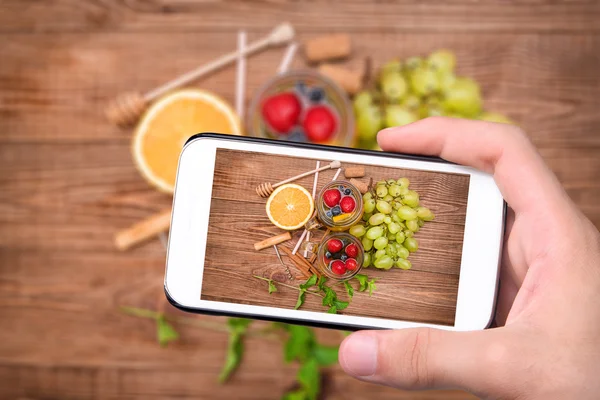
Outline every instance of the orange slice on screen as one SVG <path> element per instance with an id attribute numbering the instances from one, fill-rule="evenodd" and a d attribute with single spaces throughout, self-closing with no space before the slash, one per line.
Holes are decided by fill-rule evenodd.
<path id="1" fill-rule="evenodd" d="M 222 133 L 238 135 L 242 134 L 239 118 L 228 103 L 216 95 L 207 91 L 195 89 L 186 89 L 173 92 L 164 96 L 151 105 L 142 118 L 134 133 L 132 150 L 135 164 L 148 182 L 160 190 L 169 193 L 173 192 L 175 183 L 177 166 L 180 153 L 187 139 L 197 133 L 208 132 Z"/>
<path id="2" fill-rule="evenodd" d="M 285 184 L 275 189 L 268 199 L 266 206 L 266 212 L 271 222 L 278 227 L 285 230 L 294 230 L 303 227 L 311 217 L 314 211 L 314 203 L 311 194 L 304 188 L 296 184 Z"/>

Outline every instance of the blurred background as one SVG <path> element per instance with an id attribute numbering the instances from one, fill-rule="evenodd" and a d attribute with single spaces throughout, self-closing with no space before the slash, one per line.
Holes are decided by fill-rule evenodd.
<path id="1" fill-rule="evenodd" d="M 186 317 L 169 307 L 162 291 L 165 250 L 158 233 L 164 230 L 155 218 L 143 229 L 149 238 L 140 243 L 128 228 L 170 208 L 172 176 L 160 176 L 161 165 L 170 163 L 169 152 L 195 131 L 222 127 L 225 132 L 308 140 L 320 130 L 305 126 L 295 131 L 264 133 L 263 111 L 251 109 L 268 95 L 260 89 L 291 61 L 288 69 L 308 71 L 318 76 L 308 89 L 324 89 L 323 93 L 304 92 L 308 102 L 325 102 L 339 121 L 324 141 L 374 148 L 372 132 L 392 122 L 400 124 L 433 114 L 511 121 L 525 130 L 579 207 L 599 227 L 600 217 L 598 173 L 600 169 L 600 113 L 596 110 L 600 86 L 600 2 L 594 1 L 515 0 L 510 2 L 458 0 L 436 1 L 225 1 L 163 0 L 43 1 L 1 0 L 0 5 L 0 309 L 0 398 L 176 398 L 276 399 L 295 386 L 296 365 L 283 363 L 281 342 L 254 334 L 246 340 L 246 351 L 240 367 L 225 384 L 217 383 L 229 341 L 223 317 Z M 233 63 L 182 87 L 196 90 L 181 104 L 173 94 L 142 97 L 169 80 L 239 49 L 245 38 L 247 45 L 268 35 L 284 20 L 293 25 L 295 36 L 245 58 L 246 71 Z M 354 398 L 463 399 L 471 396 L 457 391 L 407 393 L 356 382 L 335 366 L 324 369 L 320 399 Z M 335 345 L 342 339 L 337 331 L 317 331 L 322 342 Z M 216 103 L 226 108 L 225 116 L 203 117 Z M 146 310 L 133 317 L 123 306 Z M 215 127 L 209 125 L 219 117 L 229 121 Z M 439 49 L 448 49 L 440 57 L 428 55 Z M 121 122 L 123 115 L 133 115 L 129 124 Z M 334 92 L 342 94 L 344 100 L 334 100 Z M 157 333 L 167 346 L 157 344 Z M 164 326 L 164 314 L 173 325 Z"/>

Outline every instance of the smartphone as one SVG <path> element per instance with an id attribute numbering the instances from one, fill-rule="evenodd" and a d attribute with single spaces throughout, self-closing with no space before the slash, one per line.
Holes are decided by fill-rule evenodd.
<path id="1" fill-rule="evenodd" d="M 438 158 L 206 133 L 193 136 L 185 145 L 180 156 L 175 191 L 166 265 L 165 292 L 170 302 L 178 308 L 191 312 L 253 318 L 351 330 L 364 329 L 389 329 L 424 326 L 453 330 L 479 330 L 489 326 L 494 312 L 505 217 L 505 202 L 491 175 L 472 168 L 450 163 Z M 280 258 L 272 245 L 256 251 L 255 243 L 287 232 L 271 222 L 278 209 L 267 208 L 268 199 L 258 194 L 257 187 L 277 183 L 317 168 L 335 166 L 292 181 L 299 193 L 310 194 L 288 204 L 308 204 L 313 199 L 312 217 L 317 223 L 307 236 L 302 225 L 289 233 L 292 238 L 277 245 Z M 354 196 L 348 189 L 366 185 L 368 191 L 344 202 L 347 212 L 360 212 L 356 224 L 366 228 L 334 225 L 330 220 L 339 196 L 330 191 L 327 196 L 320 190 L 332 187 L 340 192 L 342 198 Z M 398 217 L 400 206 L 420 210 L 417 206 L 425 208 L 433 214 L 424 221 L 405 208 L 403 218 Z M 331 278 L 331 267 L 337 271 L 359 273 L 348 280 Z M 301 286 L 314 273 L 319 276 L 318 282 L 302 295 Z M 308 272 L 298 266 L 298 256 L 315 260 Z M 383 229 L 365 233 L 370 219 L 377 213 L 384 214 L 370 221 Z M 302 235 L 305 240 L 295 256 L 289 256 Z M 372 202 L 380 197 L 394 209 L 377 203 L 374 211 Z M 326 235 L 340 238 L 338 243 L 325 243 Z M 335 302 L 325 296 L 329 290 L 335 291 Z M 355 176 L 351 185 L 346 177 L 352 171 Z M 348 253 L 361 262 L 348 262 Z M 271 188 L 280 196 L 287 192 Z M 341 242 L 345 250 L 335 249 Z M 292 212 L 299 215 L 300 205 Z"/>

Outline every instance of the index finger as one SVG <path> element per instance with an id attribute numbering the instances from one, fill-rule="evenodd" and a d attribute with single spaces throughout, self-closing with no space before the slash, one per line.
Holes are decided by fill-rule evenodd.
<path id="1" fill-rule="evenodd" d="M 566 195 L 553 173 L 546 165 L 533 145 L 518 127 L 506 124 L 438 117 L 432 117 L 401 127 L 390 128 L 380 131 L 377 138 L 381 148 L 387 151 L 438 156 L 455 163 L 473 167 L 493 175 L 500 190 L 507 203 L 517 212 L 535 206 L 539 206 L 541 201 L 548 204 L 564 199 Z"/>

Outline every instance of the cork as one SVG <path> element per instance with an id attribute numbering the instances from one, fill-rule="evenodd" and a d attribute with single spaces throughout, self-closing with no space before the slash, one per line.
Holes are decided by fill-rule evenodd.
<path id="1" fill-rule="evenodd" d="M 353 185 L 363 194 L 367 193 L 369 189 L 369 185 L 365 182 L 352 178 L 349 182 Z"/>
<path id="2" fill-rule="evenodd" d="M 360 91 L 363 85 L 363 71 L 356 71 L 341 66 L 329 64 L 324 64 L 319 66 L 318 71 L 323 75 L 331 79 L 341 87 L 349 94 L 353 95 Z"/>
<path id="3" fill-rule="evenodd" d="M 348 167 L 344 169 L 344 174 L 346 178 L 357 178 L 364 177 L 365 175 L 365 169 L 366 168 L 358 166 L 360 167 Z"/>
<path id="4" fill-rule="evenodd" d="M 309 40 L 304 43 L 304 50 L 305 56 L 308 62 L 313 63 L 342 59 L 348 57 L 351 53 L 352 48 L 350 36 L 347 34 L 331 34 L 317 37 L 313 39 Z"/>

